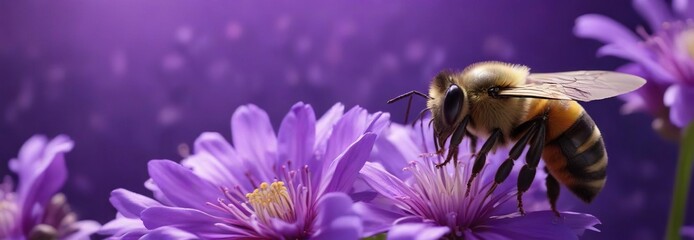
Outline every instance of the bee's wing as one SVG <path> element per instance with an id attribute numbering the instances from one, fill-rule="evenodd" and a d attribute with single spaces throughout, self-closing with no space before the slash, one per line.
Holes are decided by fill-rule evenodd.
<path id="1" fill-rule="evenodd" d="M 645 80 L 637 76 L 623 73 L 607 71 L 574 71 L 570 72 L 548 73 L 530 74 L 527 79 L 527 83 L 521 86 L 502 89 L 499 93 L 500 96 L 522 97 L 528 97 L 554 99 L 585 101 L 597 100 L 611 97 L 623 94 L 637 89 L 645 84 Z"/>

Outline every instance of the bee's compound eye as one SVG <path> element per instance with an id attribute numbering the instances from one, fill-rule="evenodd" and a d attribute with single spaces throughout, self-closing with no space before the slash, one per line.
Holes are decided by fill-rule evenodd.
<path id="1" fill-rule="evenodd" d="M 463 102 L 464 94 L 462 90 L 457 85 L 453 84 L 448 88 L 445 96 L 443 106 L 443 114 L 446 121 L 449 125 L 452 125 L 454 121 L 460 112 L 461 106 Z"/>

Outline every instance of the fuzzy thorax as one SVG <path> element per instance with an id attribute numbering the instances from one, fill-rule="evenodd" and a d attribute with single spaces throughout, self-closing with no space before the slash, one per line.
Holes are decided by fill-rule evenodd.
<path id="1" fill-rule="evenodd" d="M 498 62 L 485 62 L 472 65 L 465 69 L 457 79 L 459 84 L 467 90 L 468 96 L 467 100 L 469 104 L 472 121 L 470 128 L 471 132 L 476 135 L 482 137 L 488 137 L 492 130 L 499 127 L 503 133 L 505 138 L 509 137 L 511 130 L 521 122 L 527 112 L 527 100 L 523 98 L 495 98 L 489 95 L 488 90 L 493 87 L 505 88 L 519 86 L 525 83 L 530 70 L 526 67 L 521 65 L 515 65 Z"/>

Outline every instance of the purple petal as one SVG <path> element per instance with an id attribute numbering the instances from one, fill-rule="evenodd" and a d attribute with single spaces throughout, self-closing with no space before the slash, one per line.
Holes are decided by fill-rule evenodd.
<path id="1" fill-rule="evenodd" d="M 153 160 L 148 163 L 148 168 L 149 174 L 152 179 L 160 189 L 164 196 L 176 206 L 200 209 L 210 209 L 206 202 L 215 202 L 222 194 L 220 189 L 209 182 L 196 175 L 190 170 L 172 161 L 166 160 Z"/>
<path id="2" fill-rule="evenodd" d="M 666 91 L 664 97 L 664 104 L 670 107 L 670 118 L 671 122 L 681 128 L 686 126 L 694 120 L 694 107 L 692 107 L 692 103 L 694 103 L 694 88 L 683 86 L 685 85 L 671 85 Z"/>
<path id="3" fill-rule="evenodd" d="M 420 154 L 425 153 L 431 153 L 435 152 L 434 138 L 432 126 L 427 124 L 431 119 L 430 115 L 423 118 L 409 131 L 409 135 L 411 140 L 414 144 L 418 146 L 419 152 L 415 155 L 418 159 Z M 464 149 L 469 149 L 468 147 L 471 141 L 469 138 L 464 138 L 460 146 L 464 146 L 463 150 Z M 477 145 L 478 147 L 481 143 Z"/>
<path id="4" fill-rule="evenodd" d="M 65 163 L 64 154 L 72 149 L 74 144 L 67 136 L 61 135 L 46 143 L 46 138 L 42 136 L 35 136 L 31 138 L 25 143 L 20 151 L 18 159 L 15 159 L 10 162 L 10 168 L 19 175 L 18 193 L 22 208 L 22 216 L 27 216 L 22 219 L 22 228 L 24 232 L 28 232 L 35 222 L 38 216 L 33 214 L 37 203 L 40 207 L 46 204 L 54 194 L 61 189 L 67 178 L 67 171 Z"/>
<path id="5" fill-rule="evenodd" d="M 218 186 L 234 186 L 239 185 L 241 181 L 238 181 L 234 176 L 243 176 L 243 167 L 241 163 L 238 167 L 228 168 L 215 157 L 206 152 L 199 152 L 184 159 L 180 164 L 191 169 L 194 174 Z M 250 184 L 247 184 L 246 190 L 251 188 Z M 242 182 L 247 183 L 247 180 Z"/>
<path id="6" fill-rule="evenodd" d="M 694 18 L 694 3 L 688 0 L 673 0 L 672 3 L 674 11 L 678 14 L 680 18 L 686 19 L 690 18 Z"/>
<path id="7" fill-rule="evenodd" d="M 324 162 L 329 163 L 333 160 L 358 138 L 363 134 L 367 132 L 371 132 L 379 134 L 383 127 L 388 124 L 388 114 L 376 113 L 373 115 L 369 115 L 367 111 L 359 107 L 355 107 L 350 110 L 336 123 L 328 140 L 328 144 L 323 159 Z"/>
<path id="8" fill-rule="evenodd" d="M 661 66 L 650 57 L 651 55 L 643 45 L 635 34 L 620 24 L 609 18 L 602 15 L 594 14 L 586 14 L 576 19 L 576 24 L 574 28 L 574 33 L 576 36 L 595 39 L 609 45 L 602 47 L 598 52 L 599 56 L 610 55 L 628 59 L 643 65 L 655 76 L 667 81 L 672 81 L 673 77 L 670 73 Z"/>
<path id="9" fill-rule="evenodd" d="M 20 181 L 21 182 L 30 175 L 26 174 L 23 170 L 23 166 L 26 166 L 39 163 L 45 148 L 48 141 L 47 137 L 43 135 L 34 135 L 27 140 L 22 146 L 19 151 L 17 159 L 10 160 L 9 165 L 10 169 L 14 172 L 19 175 Z"/>
<path id="10" fill-rule="evenodd" d="M 320 184 L 320 189 L 319 193 L 323 193 L 339 191 L 344 192 L 350 189 L 360 170 L 368 158 L 376 138 L 376 134 L 370 133 L 366 133 L 344 151 L 336 160 L 332 161 L 322 176 L 324 176 Z"/>
<path id="11" fill-rule="evenodd" d="M 316 145 L 314 148 L 320 151 L 324 150 L 328 138 L 332 132 L 333 127 L 343 115 L 344 110 L 344 106 L 340 103 L 336 103 L 316 122 Z M 324 152 L 320 152 L 321 155 Z"/>
<path id="12" fill-rule="evenodd" d="M 250 104 L 238 108 L 234 113 L 231 120 L 232 138 L 235 147 L 241 157 L 247 160 L 251 160 L 262 164 L 269 169 L 275 161 L 271 158 L 276 156 L 277 146 L 277 140 L 269 118 L 266 112 L 254 105 Z"/>
<path id="13" fill-rule="evenodd" d="M 583 234 L 585 230 L 589 230 L 599 232 L 601 231 L 594 226 L 601 223 L 595 216 L 588 214 L 572 212 L 562 212 L 561 214 L 563 218 L 563 223 L 574 231 L 579 236 Z"/>
<path id="14" fill-rule="evenodd" d="M 393 225 L 403 224 L 410 223 L 423 223 L 428 220 L 426 220 L 419 216 L 415 215 L 407 215 L 395 220 L 393 223 Z"/>
<path id="15" fill-rule="evenodd" d="M 431 224 L 425 223 L 404 223 L 393 226 L 387 235 L 387 239 L 392 240 L 418 240 L 439 239 L 449 232 L 451 230 L 447 227 L 441 226 L 436 226 Z"/>
<path id="16" fill-rule="evenodd" d="M 668 22 L 673 20 L 673 17 L 665 2 L 661 0 L 634 0 L 633 3 L 634 8 L 648 21 L 652 31 L 658 31 L 661 27 L 664 22 Z"/>
<path id="17" fill-rule="evenodd" d="M 229 186 L 242 185 L 247 190 L 253 188 L 245 181 L 240 181 L 235 176 L 243 176 L 246 172 L 245 163 L 238 155 L 231 145 L 224 138 L 221 134 L 214 132 L 204 132 L 196 140 L 194 144 L 194 154 L 183 160 L 181 164 L 192 169 L 198 175 L 218 185 L 225 186 Z"/>
<path id="18" fill-rule="evenodd" d="M 318 215 L 316 219 L 314 227 L 317 231 L 311 239 L 334 239 L 338 240 L 342 239 L 347 240 L 361 238 L 362 227 L 361 220 L 352 209 L 352 201 L 345 193 L 329 193 L 323 196 L 317 203 Z"/>
<path id="19" fill-rule="evenodd" d="M 78 240 L 91 239 L 88 237 L 95 233 L 100 229 L 101 225 L 95 221 L 85 220 L 83 221 L 79 221 L 70 225 L 71 228 L 77 229 L 77 231 L 66 236 L 60 239 L 63 240 Z"/>
<path id="20" fill-rule="evenodd" d="M 361 176 L 366 182 L 370 186 L 385 197 L 392 199 L 399 197 L 408 196 L 415 196 L 416 194 L 403 182 L 399 179 L 383 169 L 378 167 L 377 168 L 378 164 L 368 162 L 364 166 L 360 171 Z"/>
<path id="21" fill-rule="evenodd" d="M 164 205 L 174 205 L 170 200 L 166 198 L 166 197 L 162 192 L 160 188 L 154 182 L 151 178 L 147 180 L 144 183 L 145 188 L 151 191 L 154 198 L 154 199 L 158 201 Z"/>
<path id="22" fill-rule="evenodd" d="M 421 148 L 410 138 L 409 134 L 411 131 L 404 126 L 393 123 L 389 128 L 383 131 L 383 132 L 376 141 L 372 155 L 372 161 L 381 163 L 387 171 L 395 175 L 399 178 L 403 179 L 407 176 L 411 175 L 411 173 L 407 171 L 402 171 L 402 168 L 407 165 L 408 161 L 416 159 L 422 152 Z"/>
<path id="23" fill-rule="evenodd" d="M 122 214 L 118 213 L 115 219 L 110 221 L 102 226 L 98 231 L 99 234 L 112 236 L 113 237 L 120 237 L 126 234 L 140 232 L 140 236 L 146 233 L 147 230 L 140 219 L 126 218 Z"/>
<path id="24" fill-rule="evenodd" d="M 694 227 L 692 226 L 683 226 L 681 230 L 681 234 L 684 236 L 694 238 Z"/>
<path id="25" fill-rule="evenodd" d="M 10 169 L 19 176 L 19 185 L 17 191 L 20 196 L 25 197 L 31 188 L 43 186 L 35 183 L 46 171 L 55 160 L 63 159 L 63 154 L 72 150 L 74 143 L 66 136 L 62 135 L 55 138 L 50 141 L 44 136 L 40 135 L 36 135 L 27 140 L 20 149 L 17 159 L 10 160 L 9 165 Z M 66 171 L 66 169 L 54 169 L 57 170 Z"/>
<path id="26" fill-rule="evenodd" d="M 215 158 L 220 164 L 231 170 L 233 170 L 241 161 L 237 153 L 231 145 L 221 134 L 214 132 L 205 132 L 200 135 L 196 140 L 194 144 L 194 153 L 205 153 L 209 154 Z"/>
<path id="27" fill-rule="evenodd" d="M 285 117 L 281 123 L 277 139 L 278 143 L 278 155 L 279 165 L 284 165 L 288 160 L 299 166 L 305 166 L 313 155 L 313 148 L 315 143 L 316 131 L 316 121 L 314 112 L 311 106 L 300 102 L 292 107 L 290 111 Z"/>
<path id="28" fill-rule="evenodd" d="M 353 206 L 354 211 L 360 216 L 363 222 L 364 228 L 363 232 L 363 236 L 370 236 L 387 231 L 392 225 L 394 221 L 403 217 L 404 217 L 403 213 L 398 209 L 394 209 L 393 211 L 383 208 L 389 206 L 385 204 L 373 204 L 362 202 L 356 202 Z"/>
<path id="29" fill-rule="evenodd" d="M 633 61 L 642 65 L 654 77 L 649 79 L 651 80 L 656 79 L 662 82 L 672 83 L 676 81 L 672 74 L 656 61 L 655 59 L 651 58 L 651 54 L 642 44 L 634 43 L 620 43 L 622 44 L 612 43 L 602 47 L 597 51 L 598 56 L 613 56 L 622 58 Z"/>
<path id="30" fill-rule="evenodd" d="M 129 232 L 119 237 L 115 237 L 107 238 L 109 240 L 141 240 L 139 239 L 150 231 L 148 230 L 144 231 L 141 231 Z"/>
<path id="31" fill-rule="evenodd" d="M 370 132 L 374 133 L 379 134 L 388 126 L 390 125 L 390 113 L 377 112 L 368 116 L 369 118 L 370 123 L 365 131 L 366 132 Z"/>
<path id="32" fill-rule="evenodd" d="M 631 31 L 619 23 L 608 17 L 597 14 L 586 14 L 577 18 L 574 29 L 574 34 L 579 37 L 595 39 L 604 43 L 619 43 L 621 42 L 634 43 L 639 41 L 637 36 Z"/>
<path id="33" fill-rule="evenodd" d="M 295 239 L 299 237 L 302 232 L 301 225 L 299 221 L 290 223 L 284 221 L 276 218 L 272 218 L 271 221 L 272 229 L 279 235 L 285 238 L 290 239 Z"/>
<path id="34" fill-rule="evenodd" d="M 334 159 L 348 146 L 354 142 L 354 140 L 364 132 L 358 131 L 365 129 L 363 119 L 365 119 L 367 114 L 366 110 L 358 107 L 353 107 L 339 119 L 332 129 L 332 132 L 328 140 L 326 151 L 323 157 L 323 161 L 328 163 Z"/>
<path id="35" fill-rule="evenodd" d="M 112 191 L 109 200 L 113 206 L 117 209 L 119 213 L 128 218 L 139 218 L 141 212 L 145 209 L 149 207 L 157 206 L 161 206 L 160 203 L 150 198 L 124 189 L 117 189 Z"/>
<path id="36" fill-rule="evenodd" d="M 369 202 L 379 196 L 380 195 L 376 192 L 371 190 L 371 188 L 362 180 L 358 178 L 355 181 L 355 186 L 354 191 L 349 194 L 350 197 L 355 201 L 360 201 Z M 358 186 L 361 189 L 357 189 Z M 369 189 L 364 189 L 367 188 Z"/>
<path id="37" fill-rule="evenodd" d="M 643 111 L 654 115 L 658 115 L 665 110 L 664 95 L 667 87 L 670 83 L 663 83 L 654 78 L 639 64 L 629 64 L 619 68 L 618 71 L 636 75 L 649 79 L 644 86 L 630 93 L 620 96 L 626 103 L 622 108 L 622 113 L 630 113 L 638 111 Z"/>
<path id="38" fill-rule="evenodd" d="M 200 135 L 195 143 L 195 154 L 182 162 L 183 166 L 191 167 L 196 174 L 218 185 L 230 187 L 239 185 L 243 191 L 249 192 L 258 187 L 253 185 L 244 177 L 249 173 L 261 181 L 266 181 L 272 178 L 266 174 L 270 171 L 262 164 L 258 164 L 257 159 L 247 159 L 241 158 L 236 150 L 218 133 L 207 132 Z"/>
<path id="39" fill-rule="evenodd" d="M 223 220 L 198 210 L 188 208 L 166 207 L 152 207 L 142 211 L 142 220 L 145 226 L 149 229 L 153 229 L 163 227 L 174 227 L 187 232 L 203 237 L 218 236 L 227 235 L 227 230 L 216 226 L 216 223 L 222 222 Z"/>
<path id="40" fill-rule="evenodd" d="M 586 230 L 598 231 L 593 227 L 600 222 L 593 215 L 568 212 L 561 212 L 562 219 L 557 218 L 552 211 L 539 211 L 537 212 L 531 212 L 523 216 L 516 215 L 512 217 L 494 219 L 482 226 L 473 229 L 471 230 L 484 239 L 499 235 L 512 239 L 577 239 Z"/>
<path id="41" fill-rule="evenodd" d="M 181 240 L 196 239 L 200 239 L 193 234 L 186 232 L 176 228 L 170 227 L 161 227 L 151 231 L 140 238 L 140 240 Z"/>
<path id="42" fill-rule="evenodd" d="M 318 211 L 318 215 L 315 222 L 316 227 L 327 226 L 331 224 L 335 219 L 345 216 L 353 216 L 357 214 L 352 210 L 353 201 L 349 196 L 344 193 L 338 192 L 334 192 L 332 193 L 328 193 L 322 196 L 318 201 L 317 205 Z"/>

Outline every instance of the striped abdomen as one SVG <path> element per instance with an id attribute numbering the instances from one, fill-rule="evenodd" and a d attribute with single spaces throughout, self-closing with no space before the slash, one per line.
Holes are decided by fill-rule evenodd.
<path id="1" fill-rule="evenodd" d="M 607 163 L 607 155 L 602 137 L 598 128 L 590 116 L 578 104 L 571 106 L 580 108 L 580 113 L 574 122 L 564 131 L 549 141 L 544 150 L 543 157 L 551 174 L 561 183 L 568 187 L 573 193 L 586 202 L 591 202 L 595 196 L 599 193 L 605 184 Z M 553 124 L 551 115 L 549 121 L 550 129 Z"/>

